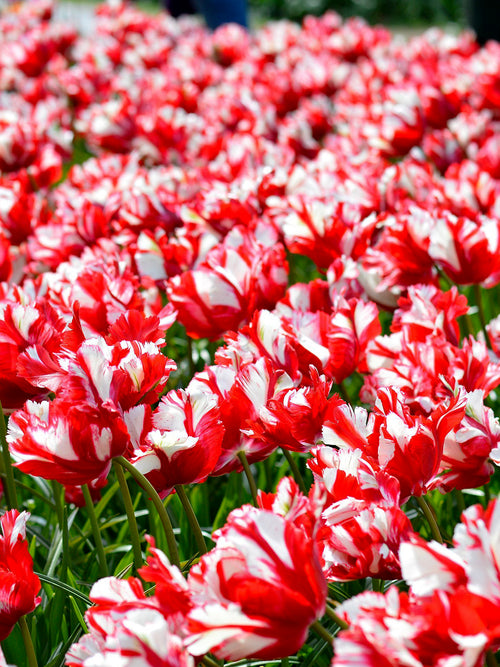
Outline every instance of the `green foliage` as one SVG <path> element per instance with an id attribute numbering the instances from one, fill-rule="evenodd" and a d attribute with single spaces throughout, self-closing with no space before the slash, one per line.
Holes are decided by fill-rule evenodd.
<path id="1" fill-rule="evenodd" d="M 323 277 L 318 270 L 313 260 L 305 256 L 288 252 L 287 255 L 287 259 L 289 266 L 289 285 L 292 285 L 296 283 L 307 283 L 314 279 Z"/>
<path id="2" fill-rule="evenodd" d="M 329 10 L 333 10 L 345 17 L 360 16 L 371 23 L 400 24 L 414 25 L 419 24 L 439 24 L 451 22 L 464 23 L 463 3 L 459 0 L 441 0 L 437 2 L 433 0 L 264 0 L 250 0 L 251 7 L 264 19 L 274 19 L 287 18 L 291 20 L 300 21 L 306 14 L 320 15 Z"/>

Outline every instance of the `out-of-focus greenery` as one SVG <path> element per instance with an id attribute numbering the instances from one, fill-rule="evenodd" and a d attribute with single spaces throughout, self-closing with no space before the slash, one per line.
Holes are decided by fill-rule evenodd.
<path id="1" fill-rule="evenodd" d="M 284 18 L 300 22 L 307 14 L 321 15 L 328 10 L 334 10 L 345 18 L 356 16 L 362 17 L 372 24 L 377 23 L 392 25 L 406 25 L 419 27 L 425 25 L 454 23 L 466 25 L 466 4 L 474 0 L 247 0 L 252 13 L 257 16 L 259 22 L 271 19 L 276 20 Z M 134 0 L 134 5 L 141 10 L 150 13 L 154 13 L 165 7 L 163 0 Z M 77 4 L 98 4 L 103 0 L 70 0 Z"/>
<path id="2" fill-rule="evenodd" d="M 359 16 L 364 18 L 371 23 L 398 24 L 440 24 L 452 22 L 465 23 L 465 9 L 463 0 L 249 0 L 250 6 L 265 19 L 273 19 L 286 18 L 293 20 L 301 20 L 305 15 L 311 14 L 319 15 L 332 8 L 344 17 Z"/>

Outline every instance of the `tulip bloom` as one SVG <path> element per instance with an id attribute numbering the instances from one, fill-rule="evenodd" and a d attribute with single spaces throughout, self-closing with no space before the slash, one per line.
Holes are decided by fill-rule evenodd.
<path id="1" fill-rule="evenodd" d="M 94 665 L 109 665 L 113 664 L 129 667 L 195 667 L 193 659 L 186 651 L 174 625 L 159 604 L 155 596 L 146 597 L 139 579 L 131 578 L 125 581 L 110 576 L 95 583 L 90 593 L 90 598 L 95 605 L 86 612 L 86 621 L 89 627 L 89 633 L 72 646 L 66 657 L 66 665 L 73 667 L 90 667 Z M 176 578 L 183 578 L 177 570 Z"/>
<path id="2" fill-rule="evenodd" d="M 54 479 L 64 484 L 77 485 L 86 484 L 98 478 L 105 478 L 110 468 L 112 459 L 125 453 L 129 443 L 129 435 L 120 414 L 109 404 L 97 407 L 82 401 L 66 402 L 56 398 L 53 402 L 44 401 L 40 403 L 27 401 L 24 408 L 14 413 L 9 421 L 8 440 L 11 453 L 18 467 L 24 472 L 49 479 Z"/>
<path id="3" fill-rule="evenodd" d="M 216 396 L 195 391 L 173 390 L 163 397 L 152 418 L 154 427 L 133 454 L 132 463 L 151 483 L 162 496 L 170 494 L 176 484 L 202 483 L 212 472 L 219 458 L 224 431 L 219 415 L 219 410 Z"/>
<path id="4" fill-rule="evenodd" d="M 2 641 L 9 635 L 19 618 L 34 610 L 41 600 L 37 595 L 41 587 L 39 579 L 33 571 L 33 562 L 28 550 L 28 544 L 26 538 L 26 523 L 30 513 L 24 512 L 20 513 L 16 510 L 10 510 L 1 517 L 1 523 L 3 535 L 0 539 L 0 641 Z"/>
<path id="5" fill-rule="evenodd" d="M 480 216 L 475 220 L 446 214 L 442 216 L 437 216 L 430 238 L 429 255 L 443 270 L 450 279 L 460 285 L 467 284 L 481 283 L 488 288 L 498 284 L 500 277 L 500 224 L 497 219 Z"/>
<path id="6" fill-rule="evenodd" d="M 206 337 L 216 339 L 222 336 L 226 331 L 236 329 L 250 319 L 255 310 L 272 306 L 282 297 L 285 291 L 288 275 L 288 267 L 283 246 L 278 243 L 263 243 L 255 235 L 235 229 L 226 238 L 224 243 L 212 249 L 196 270 L 188 271 L 171 279 L 167 285 L 167 293 L 171 302 L 177 310 L 179 320 L 186 328 L 189 335 L 195 338 Z"/>
<path id="7" fill-rule="evenodd" d="M 204 556 L 199 564 L 192 568 L 188 580 L 194 605 L 187 617 L 188 622 L 186 644 L 191 654 L 198 656 L 210 651 L 218 658 L 234 660 L 255 657 L 267 660 L 283 657 L 295 653 L 305 641 L 309 626 L 324 613 L 326 594 L 326 581 L 321 571 L 314 541 L 308 537 L 304 530 L 285 518 L 270 511 L 244 506 L 230 514 L 226 525 L 215 534 L 217 547 Z"/>
<path id="8" fill-rule="evenodd" d="M 480 607 L 470 593 L 450 596 L 441 591 L 420 601 L 405 593 L 399 593 L 396 587 L 391 587 L 385 595 L 369 592 L 363 593 L 349 600 L 336 609 L 336 613 L 350 625 L 349 629 L 341 632 L 335 640 L 335 655 L 331 667 L 350 667 L 355 664 L 371 667 L 412 665 L 420 667 L 424 665 L 454 665 L 478 667 L 484 663 L 484 654 L 488 647 L 485 619 L 491 620 L 493 625 L 498 622 L 498 614 L 492 604 L 485 599 Z"/>

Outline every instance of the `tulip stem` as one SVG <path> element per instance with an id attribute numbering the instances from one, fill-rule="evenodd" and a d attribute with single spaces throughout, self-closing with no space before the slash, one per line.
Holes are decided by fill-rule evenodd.
<path id="1" fill-rule="evenodd" d="M 81 488 L 85 503 L 88 513 L 97 554 L 97 559 L 99 564 L 102 578 L 108 576 L 108 570 L 101 532 L 100 531 L 94 505 L 88 485 L 84 484 Z"/>
<path id="2" fill-rule="evenodd" d="M 199 553 L 204 555 L 208 551 L 198 520 L 190 502 L 189 498 L 182 484 L 174 486 L 185 513 L 196 542 Z"/>
<path id="3" fill-rule="evenodd" d="M 304 480 L 297 464 L 293 456 L 290 451 L 283 447 L 281 447 L 283 454 L 289 465 L 292 472 L 294 478 L 298 485 L 301 492 L 305 495 L 307 495 L 307 491 Z"/>
<path id="4" fill-rule="evenodd" d="M 63 583 L 67 582 L 68 565 L 69 555 L 69 535 L 67 509 L 63 499 L 64 490 L 61 485 L 53 479 L 52 484 L 53 493 L 60 530 L 62 538 L 62 556 L 58 578 Z M 51 609 L 51 620 L 58 628 L 62 618 L 65 601 L 65 596 L 62 590 L 58 590 L 55 595 L 53 607 Z"/>
<path id="5" fill-rule="evenodd" d="M 464 497 L 462 491 L 459 489 L 455 489 L 454 492 L 455 497 L 458 509 L 459 509 L 460 515 L 465 511 L 466 507 Z"/>
<path id="6" fill-rule="evenodd" d="M 126 480 L 123 468 L 114 460 L 113 465 L 116 476 L 119 483 L 122 496 L 128 521 L 133 552 L 134 564 L 136 570 L 143 566 L 143 560 L 141 546 L 141 541 L 136 518 L 130 491 Z"/>
<path id="7" fill-rule="evenodd" d="M 339 393 L 341 397 L 346 403 L 351 404 L 351 400 L 344 381 L 342 381 L 338 383 L 339 391 L 340 389 Z"/>
<path id="8" fill-rule="evenodd" d="M 52 480 L 51 483 L 54 501 L 55 510 L 57 515 L 58 522 L 62 529 L 63 522 L 64 518 L 64 502 L 61 496 L 63 492 L 62 487 L 56 480 Z"/>
<path id="9" fill-rule="evenodd" d="M 237 455 L 243 467 L 250 489 L 254 505 L 257 506 L 257 487 L 249 465 L 248 460 L 244 451 L 240 451 Z"/>
<path id="10" fill-rule="evenodd" d="M 495 654 L 491 649 L 486 652 L 485 657 L 485 664 L 489 667 L 497 667 L 497 664 L 498 666 L 496 659 Z"/>
<path id="11" fill-rule="evenodd" d="M 346 629 L 349 627 L 347 622 L 346 622 L 338 616 L 334 610 L 328 605 L 327 605 L 325 609 L 325 612 L 328 617 L 332 620 L 342 629 Z"/>
<path id="12" fill-rule="evenodd" d="M 219 663 L 218 663 L 207 655 L 205 655 L 201 660 L 202 665 L 203 664 L 207 666 L 205 667 L 220 667 Z"/>
<path id="13" fill-rule="evenodd" d="M 429 525 L 433 538 L 438 542 L 442 544 L 443 540 L 437 523 L 432 510 L 425 498 L 421 496 L 416 497 L 417 502 L 425 516 Z"/>
<path id="14" fill-rule="evenodd" d="M 487 508 L 490 502 L 490 492 L 488 484 L 484 484 L 482 488 L 484 493 L 484 504 L 485 508 Z"/>
<path id="15" fill-rule="evenodd" d="M 195 372 L 195 365 L 193 355 L 193 342 L 191 337 L 187 334 L 187 356 L 189 373 L 189 377 L 192 378 Z"/>
<path id="16" fill-rule="evenodd" d="M 156 490 L 143 474 L 138 470 L 123 456 L 119 456 L 114 460 L 120 465 L 128 471 L 137 482 L 149 495 L 157 511 L 162 524 L 168 547 L 170 562 L 178 567 L 180 566 L 180 562 L 175 537 L 170 519 L 163 503 Z"/>
<path id="17" fill-rule="evenodd" d="M 29 667 L 38 667 L 38 664 L 32 640 L 31 636 L 26 620 L 25 616 L 21 616 L 18 621 L 22 636 L 28 662 Z"/>
<path id="18" fill-rule="evenodd" d="M 6 426 L 4 413 L 0 402 L 0 437 L 6 484 L 5 492 L 7 504 L 9 509 L 17 508 L 18 503 L 11 458 L 6 437 Z"/>
<path id="19" fill-rule="evenodd" d="M 469 336 L 474 335 L 474 327 L 473 327 L 469 313 L 468 312 L 464 314 L 462 322 L 464 323 L 465 331 L 466 335 Z"/>
<path id="20" fill-rule="evenodd" d="M 481 288 L 479 284 L 474 284 L 473 288 L 475 299 L 476 304 L 478 308 L 478 312 L 481 326 L 485 339 L 485 340 L 487 346 L 491 351 L 492 347 L 491 341 L 486 326 L 486 321 L 483 302 L 482 296 L 482 292 Z"/>
<path id="21" fill-rule="evenodd" d="M 333 637 L 327 629 L 317 620 L 312 624 L 311 623 L 310 629 L 312 630 L 320 637 L 330 644 L 333 644 Z"/>

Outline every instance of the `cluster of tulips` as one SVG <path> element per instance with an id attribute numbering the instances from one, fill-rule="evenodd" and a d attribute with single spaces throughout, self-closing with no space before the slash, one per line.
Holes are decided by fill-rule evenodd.
<path id="1" fill-rule="evenodd" d="M 335 13 L 306 18 L 301 26 L 285 21 L 267 24 L 251 33 L 231 24 L 210 33 L 197 18 L 147 14 L 121 1 L 97 7 L 95 34 L 87 37 L 52 21 L 51 0 L 33 0 L 5 7 L 0 15 L 0 320 L 0 472 L 3 485 L 0 548 L 0 665 L 59 667 L 213 667 L 275 664 L 331 667 L 494 667 L 500 641 L 500 432 L 500 312 L 500 45 L 492 42 L 480 49 L 469 32 L 454 36 L 434 29 L 406 41 L 356 19 L 344 21 Z"/>

